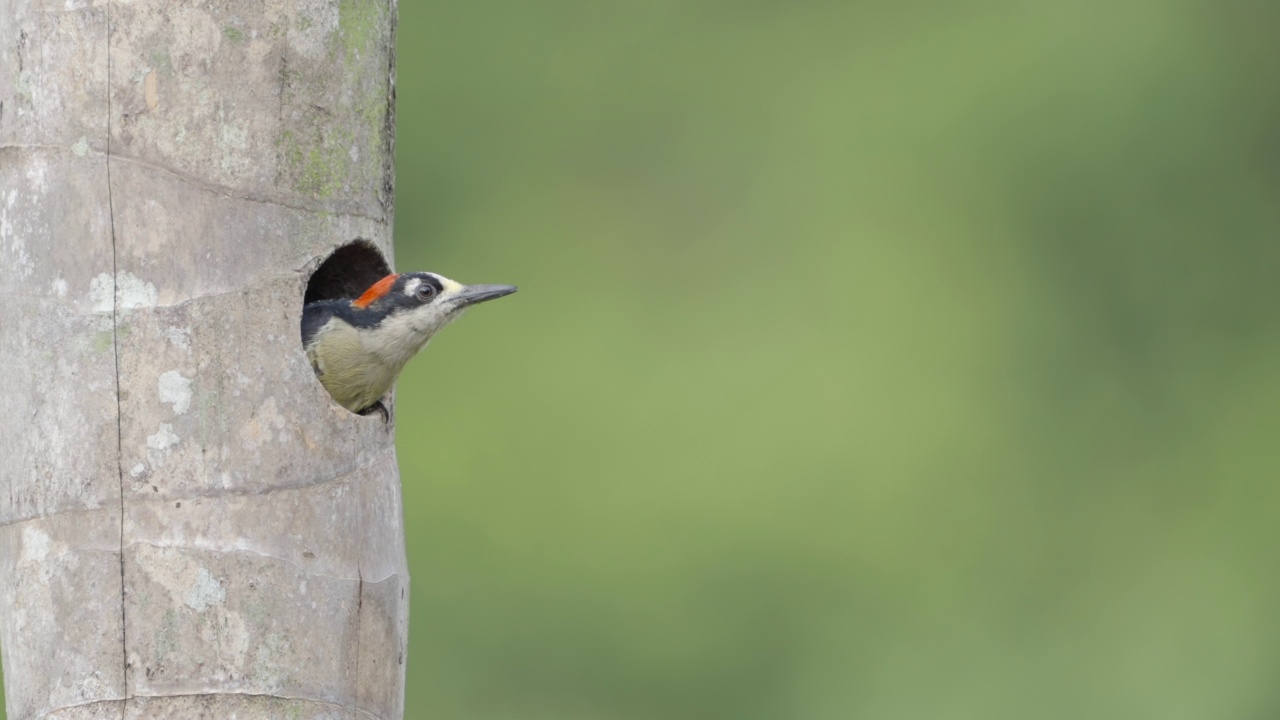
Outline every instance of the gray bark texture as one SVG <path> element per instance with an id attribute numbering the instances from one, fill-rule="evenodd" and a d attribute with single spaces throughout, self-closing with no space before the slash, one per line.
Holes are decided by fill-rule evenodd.
<path id="1" fill-rule="evenodd" d="M 300 345 L 299 322 L 310 275 L 333 250 L 360 237 L 375 261 L 344 280 L 354 286 L 374 276 L 391 254 L 395 5 L 393 0 L 222 0 L 194 3 L 153 0 L 0 0 L 0 348 L 0 639 L 9 720 L 92 718 L 401 718 L 409 591 L 393 430 L 377 415 L 358 417 L 335 404 L 316 380 Z"/>

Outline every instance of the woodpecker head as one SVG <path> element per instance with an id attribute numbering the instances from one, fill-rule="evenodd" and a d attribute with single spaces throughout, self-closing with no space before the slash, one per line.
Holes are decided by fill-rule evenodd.
<path id="1" fill-rule="evenodd" d="M 423 344 L 437 331 L 459 316 L 470 306 L 513 293 L 518 289 L 509 285 L 464 285 L 429 271 L 387 275 L 350 304 L 371 323 L 381 328 L 404 334 L 406 340 L 421 340 Z"/>

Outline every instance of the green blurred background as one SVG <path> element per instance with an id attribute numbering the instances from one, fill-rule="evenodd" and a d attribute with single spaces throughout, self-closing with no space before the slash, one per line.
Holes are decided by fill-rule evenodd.
<path id="1" fill-rule="evenodd" d="M 464 720 L 1280 718 L 1280 289 L 1280 5 L 1242 2 L 858 2 L 473 0 L 399 5 L 397 267 L 433 269 L 469 282 L 518 282 L 520 295 L 473 311 L 408 368 L 396 404 L 413 588 L 407 716 Z"/>
<path id="2" fill-rule="evenodd" d="M 468 282 L 518 282 L 520 295 L 473 311 L 408 368 L 398 391 L 398 433 L 413 584 L 407 713 L 410 720 L 1259 719 L 1280 717 L 1280 442 L 1280 83 L 1280 5 L 1237 1 L 932 2 L 474 0 L 399 4 L 397 267 L 436 270 Z"/>

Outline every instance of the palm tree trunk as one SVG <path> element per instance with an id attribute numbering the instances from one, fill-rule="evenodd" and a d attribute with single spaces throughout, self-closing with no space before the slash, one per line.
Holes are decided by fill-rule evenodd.
<path id="1" fill-rule="evenodd" d="M 7 0 L 0 5 L 0 281 L 0 359 L 0 634 L 8 718 L 401 718 L 409 589 L 399 483 L 391 425 L 341 409 L 318 384 L 300 347 L 299 322 L 304 296 L 337 296 L 376 278 L 390 264 L 392 218 L 395 3 L 382 0 L 233 0 L 217 3 Z M 310 275 L 336 248 L 363 239 L 338 254 L 308 289 Z"/>

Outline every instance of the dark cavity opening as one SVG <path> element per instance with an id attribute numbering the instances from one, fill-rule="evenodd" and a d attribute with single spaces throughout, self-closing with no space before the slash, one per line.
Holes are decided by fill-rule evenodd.
<path id="1" fill-rule="evenodd" d="M 382 254 L 372 242 L 362 239 L 357 239 L 339 248 L 320 264 L 310 277 L 304 296 L 304 306 L 319 301 L 356 299 L 379 280 L 390 274 L 391 270 Z M 304 348 L 309 336 L 318 331 L 317 325 L 322 324 L 323 314 L 318 314 L 310 321 L 304 310 L 301 326 Z M 361 414 L 368 414 L 375 409 L 380 412 L 386 421 L 389 417 L 387 409 L 380 400 L 369 408 L 364 408 Z"/>
<path id="2" fill-rule="evenodd" d="M 382 254 L 373 243 L 367 240 L 359 239 L 337 249 L 318 267 L 309 280 L 304 298 L 304 305 L 323 300 L 346 299 L 355 299 L 379 280 L 392 272 Z"/>

